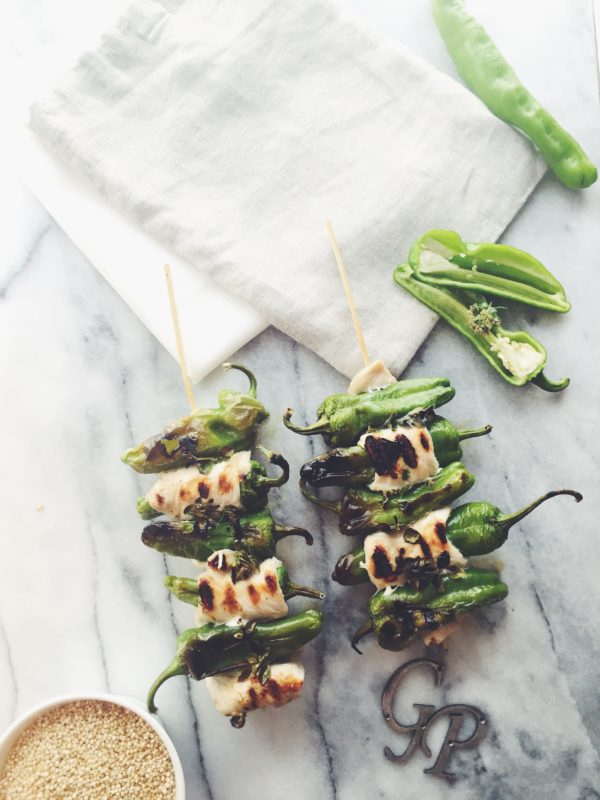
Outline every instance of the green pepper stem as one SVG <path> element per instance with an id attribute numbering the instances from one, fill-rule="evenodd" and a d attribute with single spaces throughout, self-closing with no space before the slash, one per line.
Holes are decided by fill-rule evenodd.
<path id="1" fill-rule="evenodd" d="M 270 463 L 278 467 L 282 470 L 282 474 L 277 478 L 258 476 L 257 481 L 260 485 L 271 487 L 278 487 L 284 485 L 289 479 L 290 470 L 288 461 L 281 455 L 273 452 L 260 445 L 257 447 L 263 453 Z"/>
<path id="2" fill-rule="evenodd" d="M 570 385 L 570 378 L 565 378 L 555 381 L 550 380 L 542 371 L 532 379 L 532 382 L 540 388 L 549 392 L 558 392 L 564 390 Z"/>
<path id="3" fill-rule="evenodd" d="M 246 393 L 249 396 L 255 399 L 256 397 L 257 384 L 256 379 L 252 371 L 242 365 L 234 364 L 226 362 L 221 365 L 226 372 L 231 369 L 238 370 L 247 376 L 249 380 L 249 387 Z"/>
<path id="4" fill-rule="evenodd" d="M 472 438 L 488 435 L 492 430 L 492 425 L 488 424 L 481 428 L 477 429 L 458 430 L 458 440 L 461 441 Z"/>
<path id="5" fill-rule="evenodd" d="M 301 435 L 311 435 L 324 433 L 328 433 L 330 429 L 328 420 L 325 416 L 320 418 L 314 423 L 305 427 L 301 427 L 291 422 L 292 409 L 287 408 L 283 416 L 283 424 L 290 430 Z"/>
<path id="6" fill-rule="evenodd" d="M 358 643 L 363 637 L 367 635 L 373 631 L 373 624 L 372 620 L 369 620 L 360 627 L 358 629 L 353 636 L 351 643 L 352 648 L 358 653 L 362 655 L 362 651 L 358 647 Z"/>
<path id="7" fill-rule="evenodd" d="M 304 586 L 296 584 L 288 580 L 287 583 L 285 594 L 286 599 L 298 596 L 319 600 L 323 600 L 325 596 L 324 593 L 311 587 Z"/>
<path id="8" fill-rule="evenodd" d="M 289 536 L 295 536 L 295 535 L 303 537 L 307 545 L 312 545 L 314 540 L 312 534 L 306 530 L 298 527 L 286 527 L 275 524 L 273 528 L 273 538 L 276 543 Z"/>
<path id="9" fill-rule="evenodd" d="M 327 501 L 311 493 L 307 487 L 307 482 L 304 478 L 299 481 L 299 486 L 302 494 L 312 503 L 320 507 L 333 512 L 339 514 L 341 510 L 341 501 Z"/>
<path id="10" fill-rule="evenodd" d="M 157 691 L 164 682 L 173 677 L 181 675 L 184 676 L 188 674 L 185 665 L 182 664 L 177 655 L 169 666 L 164 670 L 160 674 L 153 683 L 150 688 L 147 697 L 147 709 L 153 714 L 157 712 L 157 708 L 154 701 L 155 696 Z"/>
<path id="11" fill-rule="evenodd" d="M 574 498 L 579 503 L 583 498 L 582 494 L 574 490 L 555 490 L 547 493 L 515 513 L 508 515 L 500 515 L 497 519 L 498 524 L 507 530 L 527 516 L 535 509 L 550 498 L 561 495 L 568 495 Z"/>

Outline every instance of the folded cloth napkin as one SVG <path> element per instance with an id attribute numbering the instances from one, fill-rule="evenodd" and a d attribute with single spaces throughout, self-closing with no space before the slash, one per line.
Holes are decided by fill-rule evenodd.
<path id="1" fill-rule="evenodd" d="M 435 322 L 435 316 L 393 284 L 392 271 L 405 258 L 411 242 L 429 228 L 455 228 L 468 240 L 494 240 L 501 234 L 545 170 L 529 143 L 495 118 L 466 89 L 365 27 L 333 0 L 218 0 L 135 0 L 95 52 L 87 53 L 49 98 L 33 106 L 30 124 L 57 153 L 143 226 L 225 287 L 253 304 L 272 324 L 312 349 L 349 376 L 362 365 L 324 224 L 331 217 L 346 264 L 368 348 L 398 374 L 404 368 Z M 207 346 L 219 332 L 207 332 Z"/>

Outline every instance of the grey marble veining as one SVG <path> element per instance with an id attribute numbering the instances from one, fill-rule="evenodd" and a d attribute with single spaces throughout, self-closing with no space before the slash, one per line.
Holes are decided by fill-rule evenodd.
<path id="1" fill-rule="evenodd" d="M 308 527 L 316 535 L 313 548 L 286 539 L 279 548 L 294 578 L 326 590 L 324 634 L 304 654 L 308 680 L 302 700 L 278 711 L 251 715 L 243 731 L 235 731 L 215 710 L 203 686 L 175 678 L 157 695 L 161 717 L 182 756 L 190 800 L 224 800 L 242 793 L 247 799 L 285 797 L 290 800 L 418 797 L 502 800 L 515 797 L 587 800 L 600 797 L 598 665 L 600 634 L 597 534 L 600 343 L 597 304 L 600 243 L 600 189 L 574 195 L 547 176 L 504 238 L 535 253 L 563 279 L 574 310 L 565 316 L 510 310 L 509 327 L 527 326 L 548 346 L 550 376 L 570 375 L 573 383 L 563 395 L 548 395 L 533 387 L 516 390 L 497 377 L 456 334 L 440 324 L 414 359 L 406 376 L 447 374 L 458 392 L 446 412 L 456 424 L 494 423 L 492 436 L 465 444 L 465 461 L 478 478 L 467 499 L 488 499 L 508 512 L 551 488 L 570 487 L 583 491 L 585 501 L 576 506 L 568 497 L 552 500 L 514 530 L 495 558 L 511 590 L 506 602 L 468 618 L 448 644 L 446 682 L 436 691 L 424 677 L 409 678 L 402 704 L 403 718 L 411 719 L 411 702 L 466 702 L 481 706 L 490 716 L 490 734 L 479 750 L 456 758 L 452 765 L 464 775 L 454 789 L 421 773 L 428 762 L 418 755 L 407 767 L 394 766 L 382 757 L 385 744 L 399 752 L 406 743 L 386 728 L 380 716 L 379 697 L 386 678 L 401 661 L 427 652 L 419 645 L 401 654 L 385 653 L 366 639 L 362 658 L 349 649 L 348 637 L 363 618 L 368 588 L 346 589 L 329 581 L 332 564 L 348 547 L 329 514 L 316 512 L 300 495 L 293 481 L 271 496 L 276 518 Z M 120 451 L 186 410 L 177 366 L 38 204 L 18 183 L 6 180 L 0 188 L 6 235 L 0 269 L 0 356 L 4 467 L 1 485 L 3 515 L 0 542 L 0 730 L 34 703 L 61 692 L 106 690 L 142 698 L 155 674 L 170 660 L 176 633 L 192 624 L 190 608 L 171 602 L 161 583 L 166 572 L 189 572 L 189 565 L 143 548 L 134 500 L 148 483 L 119 463 Z M 486 18 L 504 32 L 525 67 L 518 70 L 572 122 L 599 162 L 598 110 L 588 3 L 544 3 L 543 36 L 526 38 L 519 14 L 530 21 L 541 6 L 531 2 L 496 4 Z M 256 370 L 261 398 L 273 413 L 261 431 L 261 442 L 286 454 L 296 475 L 302 462 L 323 449 L 322 441 L 294 436 L 280 425 L 280 412 L 290 404 L 300 422 L 310 421 L 323 395 L 344 388 L 346 381 L 311 353 L 271 328 L 233 357 Z M 391 5 L 357 3 L 391 34 L 413 40 L 414 49 L 451 72 L 440 44 L 424 34 L 427 16 L 410 3 L 409 25 L 401 31 Z M 216 372 L 199 385 L 197 398 L 209 404 L 225 380 L 232 386 L 241 379 Z M 219 332 L 206 330 L 206 347 Z"/>

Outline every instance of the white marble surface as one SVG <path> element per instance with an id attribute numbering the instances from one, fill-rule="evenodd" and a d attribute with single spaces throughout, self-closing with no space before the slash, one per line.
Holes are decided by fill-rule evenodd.
<path id="1" fill-rule="evenodd" d="M 415 681 L 407 702 L 473 702 L 489 713 L 491 733 L 478 752 L 462 758 L 464 777 L 454 790 L 421 773 L 427 762 L 420 756 L 404 768 L 384 760 L 383 746 L 403 747 L 380 719 L 379 693 L 395 665 L 424 651 L 416 646 L 403 655 L 384 653 L 367 641 L 362 658 L 349 649 L 348 635 L 361 619 L 367 591 L 338 588 L 327 576 L 346 543 L 328 517 L 315 514 L 291 483 L 273 496 L 275 514 L 291 523 L 305 524 L 317 537 L 313 549 L 287 540 L 280 548 L 295 577 L 327 590 L 325 633 L 305 654 L 308 676 L 304 699 L 280 711 L 251 715 L 244 731 L 235 731 L 216 712 L 202 687 L 177 678 L 159 694 L 161 715 L 185 763 L 189 800 L 225 800 L 239 793 L 248 798 L 420 798 L 570 798 L 584 800 L 600 796 L 600 707 L 597 685 L 600 631 L 597 535 L 600 328 L 597 306 L 600 188 L 573 195 L 547 176 L 505 237 L 541 257 L 564 282 L 574 310 L 566 318 L 531 312 L 510 313 L 511 326 L 527 325 L 549 346 L 551 376 L 571 375 L 572 385 L 562 396 L 549 396 L 534 387 L 517 390 L 502 382 L 455 333 L 439 325 L 412 363 L 406 375 L 446 374 L 458 390 L 447 415 L 458 424 L 494 423 L 493 435 L 467 445 L 465 460 L 478 477 L 470 499 L 488 499 L 509 511 L 550 488 L 570 486 L 585 493 L 579 507 L 566 498 L 552 501 L 514 531 L 499 556 L 511 592 L 506 602 L 470 619 L 450 642 L 445 685 L 437 692 Z M 135 504 L 142 482 L 117 461 L 122 448 L 157 429 L 185 407 L 177 366 L 7 169 L 0 190 L 4 255 L 0 261 L 1 399 L 4 455 L 0 545 L 0 729 L 35 702 L 61 692 L 102 689 L 143 698 L 149 681 L 170 659 L 176 632 L 191 624 L 189 609 L 171 603 L 161 585 L 164 574 L 181 566 L 141 546 Z M 525 79 L 585 142 L 596 162 L 600 161 L 597 90 L 589 3 L 584 0 L 543 3 L 509 1 L 476 5 Z M 270 329 L 235 356 L 257 370 L 261 397 L 273 412 L 261 440 L 288 455 L 294 470 L 323 444 L 291 435 L 279 423 L 279 412 L 289 403 L 302 421 L 311 419 L 322 395 L 343 387 L 344 381 L 314 355 Z M 353 2 L 363 14 L 446 71 L 453 70 L 429 18 L 428 3 Z M 34 42 L 60 34 L 56 5 L 30 0 L 13 4 L 13 15 Z M 200 385 L 198 396 L 210 403 L 223 378 L 216 373 Z M 68 2 L 57 7 L 68 18 Z"/>

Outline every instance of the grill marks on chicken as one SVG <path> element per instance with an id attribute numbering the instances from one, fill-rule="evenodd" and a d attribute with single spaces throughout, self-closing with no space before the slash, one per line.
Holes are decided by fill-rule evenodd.
<path id="1" fill-rule="evenodd" d="M 278 577 L 278 569 L 283 563 L 277 558 L 266 559 L 244 579 L 236 578 L 237 554 L 231 550 L 221 550 L 212 555 L 207 564 L 207 569 L 199 577 L 199 608 L 198 619 L 200 624 L 207 622 L 226 622 L 235 617 L 240 617 L 247 620 L 259 620 L 274 619 L 286 616 L 288 609 Z"/>
<path id="2" fill-rule="evenodd" d="M 392 492 L 426 479 L 434 475 L 440 467 L 435 454 L 432 439 L 428 429 L 415 425 L 383 429 L 363 435 L 357 444 L 364 448 L 370 457 L 376 474 L 374 479 L 368 487 L 374 491 Z"/>
<path id="3" fill-rule="evenodd" d="M 376 532 L 366 537 L 364 542 L 365 552 L 365 567 L 372 583 L 379 589 L 389 586 L 406 583 L 407 577 L 417 576 L 421 573 L 454 567 L 460 568 L 466 565 L 466 560 L 455 546 L 446 539 L 445 526 L 451 510 L 449 507 L 431 512 L 407 528 L 396 533 Z"/>

